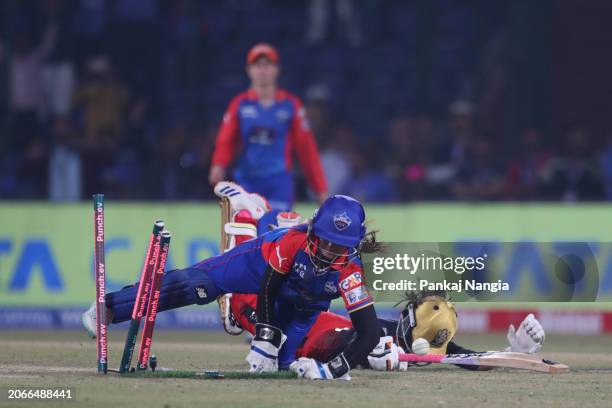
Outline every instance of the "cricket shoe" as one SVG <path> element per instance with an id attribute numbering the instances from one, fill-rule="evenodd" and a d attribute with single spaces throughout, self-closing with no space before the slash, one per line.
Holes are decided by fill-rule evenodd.
<path id="1" fill-rule="evenodd" d="M 230 303 L 232 294 L 226 294 L 221 296 L 216 300 L 219 304 L 219 308 L 224 329 L 228 334 L 233 335 L 239 335 L 245 330 L 240 326 L 231 310 L 231 303 Z"/>
<path id="2" fill-rule="evenodd" d="M 227 198 L 230 202 L 233 215 L 243 210 L 248 211 L 251 217 L 258 220 L 267 212 L 271 209 L 266 200 L 261 196 L 257 194 L 249 194 L 243 187 L 236 183 L 227 181 L 221 181 L 215 185 L 214 190 L 215 194 L 220 198 Z"/>
<path id="3" fill-rule="evenodd" d="M 94 301 L 89 308 L 82 314 L 81 319 L 82 324 L 90 338 L 95 339 L 97 334 L 96 323 L 97 318 L 96 313 L 96 302 Z M 107 325 L 112 319 L 112 312 L 107 309 L 106 313 L 107 321 Z"/>

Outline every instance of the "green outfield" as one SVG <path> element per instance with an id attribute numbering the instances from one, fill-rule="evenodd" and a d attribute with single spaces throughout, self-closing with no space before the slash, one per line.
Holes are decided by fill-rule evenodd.
<path id="1" fill-rule="evenodd" d="M 291 379 L 257 380 L 208 380 L 169 378 L 123 378 L 116 374 L 98 375 L 95 371 L 95 343 L 81 332 L 61 331 L 0 331 L 0 388 L 3 394 L 0 403 L 2 407 L 58 406 L 117 407 L 263 407 L 358 407 L 408 406 L 467 407 L 484 404 L 488 406 L 609 406 L 612 400 L 612 336 L 606 336 L 549 336 L 542 355 L 573 366 L 570 374 L 550 375 L 512 370 L 498 370 L 490 372 L 470 372 L 453 367 L 435 366 L 412 368 L 407 372 L 393 373 L 353 370 L 351 382 L 326 382 Z M 156 334 L 153 347 L 159 366 L 184 370 L 242 370 L 248 346 L 241 337 L 231 337 L 219 332 L 160 332 Z M 72 388 L 75 402 L 43 401 L 39 402 L 7 400 L 7 388 Z M 459 336 L 458 343 L 478 350 L 497 349 L 507 344 L 503 335 Z M 117 330 L 110 337 L 110 367 L 117 367 L 125 334 Z"/>

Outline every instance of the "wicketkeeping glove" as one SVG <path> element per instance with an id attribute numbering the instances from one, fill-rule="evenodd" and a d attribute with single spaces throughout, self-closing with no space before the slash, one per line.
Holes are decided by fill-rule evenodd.
<path id="1" fill-rule="evenodd" d="M 263 372 L 278 371 L 278 354 L 280 349 L 287 338 L 279 328 L 271 325 L 260 323 L 255 324 L 255 336 L 251 343 L 251 350 L 245 359 L 250 365 L 249 372 Z"/>
<path id="2" fill-rule="evenodd" d="M 327 363 L 322 363 L 313 359 L 303 357 L 296 360 L 290 365 L 290 369 L 298 374 L 298 378 L 331 380 L 335 379 L 344 380 L 350 380 L 351 378 L 348 373 L 350 369 L 349 365 L 343 354 L 341 354 L 336 357 Z"/>
<path id="3" fill-rule="evenodd" d="M 536 353 L 540 350 L 545 339 L 545 332 L 539 321 L 535 318 L 533 314 L 529 314 L 521 323 L 518 330 L 515 330 L 514 325 L 510 325 L 507 336 L 510 346 L 505 350 L 507 351 L 527 353 L 531 354 Z"/>

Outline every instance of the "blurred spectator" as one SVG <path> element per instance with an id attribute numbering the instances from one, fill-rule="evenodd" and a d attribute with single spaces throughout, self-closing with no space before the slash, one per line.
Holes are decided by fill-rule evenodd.
<path id="1" fill-rule="evenodd" d="M 8 145 L 0 143 L 0 198 L 9 199 L 18 197 L 20 182 L 17 175 L 17 158 L 9 149 Z"/>
<path id="2" fill-rule="evenodd" d="M 14 147 L 25 147 L 30 141 L 27 136 L 35 137 L 39 136 L 40 115 L 42 107 L 43 97 L 41 75 L 43 63 L 53 49 L 57 35 L 57 24 L 51 20 L 47 25 L 42 37 L 40 44 L 35 44 L 32 32 L 26 29 L 15 33 L 14 46 L 12 55 L 8 56 L 10 63 L 9 78 L 12 115 L 12 126 L 11 130 Z"/>
<path id="3" fill-rule="evenodd" d="M 155 156 L 159 158 L 156 163 L 151 163 L 150 166 L 159 166 L 160 172 L 160 178 L 157 182 L 160 187 L 159 193 L 161 198 L 165 200 L 172 200 L 181 197 L 181 193 L 189 190 L 189 180 L 184 177 L 183 168 L 181 165 L 181 158 L 186 152 L 188 141 L 188 130 L 186 124 L 179 122 L 166 131 L 162 136 L 155 152 Z"/>
<path id="4" fill-rule="evenodd" d="M 46 0 L 44 10 L 48 20 L 58 21 L 56 39 L 50 48 L 42 72 L 42 87 L 44 94 L 44 113 L 53 116 L 64 116 L 70 113 L 72 97 L 76 83 L 73 60 L 74 54 L 74 33 L 72 29 L 72 16 L 65 2 L 61 0 Z"/>
<path id="5" fill-rule="evenodd" d="M 49 197 L 51 201 L 77 201 L 81 199 L 82 195 L 82 191 L 80 145 L 81 141 L 72 125 L 70 121 L 66 119 L 58 119 L 53 125 L 52 134 L 53 146 L 50 153 L 49 166 Z"/>
<path id="6" fill-rule="evenodd" d="M 414 146 L 416 141 L 414 135 L 414 122 L 411 117 L 402 115 L 392 119 L 389 126 L 389 133 L 387 139 L 390 146 L 388 150 L 390 160 L 387 160 L 385 164 L 389 173 L 399 182 L 402 178 L 403 169 L 409 160 L 411 154 L 411 150 Z"/>
<path id="7" fill-rule="evenodd" d="M 285 83 L 305 95 L 308 123 L 321 145 L 321 160 L 332 193 L 353 191 L 371 201 L 452 199 L 577 200 L 612 199 L 612 141 L 603 152 L 582 127 L 574 127 L 560 142 L 545 141 L 540 131 L 531 127 L 520 130 L 516 148 L 494 151 L 496 146 L 510 147 L 502 138 L 478 139 L 485 131 L 493 135 L 509 134 L 525 120 L 551 125 L 531 99 L 524 100 L 534 82 L 533 73 L 546 71 L 535 61 L 526 72 L 514 57 L 526 44 L 511 31 L 521 17 L 513 5 L 491 7 L 481 2 L 427 4 L 416 2 L 364 2 L 356 0 L 312 0 L 306 3 L 259 0 L 229 0 L 220 2 L 140 0 L 39 0 L 27 2 L 11 1 L 0 13 L 0 85 L 0 125 L 6 136 L 0 139 L 0 198 L 74 200 L 100 190 L 116 198 L 210 198 L 211 190 L 203 176 L 214 146 L 210 129 L 215 126 L 229 96 L 244 88 L 243 53 L 253 40 L 273 41 L 284 51 Z M 269 138 L 268 123 L 248 136 L 263 146 Z M 295 187 L 298 200 L 308 199 L 305 175 Z M 267 158 L 245 172 L 251 175 L 271 167 Z M 312 186 L 312 159 L 301 157 L 300 161 L 309 172 Z M 302 41 L 317 48 L 311 53 L 296 45 Z M 270 91 L 259 96 L 267 108 Z M 446 104 L 449 108 L 447 117 L 437 116 Z M 367 40 L 368 51 L 353 49 Z M 359 24 L 362 13 L 367 13 L 368 25 Z M 427 112 L 400 116 L 399 111 Z M 275 180 L 269 189 L 281 190 Z M 281 155 L 282 164 L 292 158 Z M 248 139 L 243 136 L 234 147 Z M 285 112 L 276 115 L 282 122 Z M 478 111 L 471 101 L 478 101 Z"/>
<path id="8" fill-rule="evenodd" d="M 187 198 L 202 198 L 197 196 L 196 191 L 202 194 L 206 184 L 206 174 L 209 168 L 203 167 L 209 163 L 202 159 L 201 145 L 190 137 L 190 129 L 184 122 L 178 122 L 165 132 L 155 153 L 154 165 L 160 168 L 162 177 L 159 181 L 160 198 L 168 200 L 176 199 L 180 197 Z M 209 133 L 204 140 L 211 142 Z"/>
<path id="9" fill-rule="evenodd" d="M 475 116 L 475 110 L 473 104 L 468 101 L 460 100 L 452 103 L 449 107 L 449 117 L 446 125 L 440 129 L 436 144 L 432 152 L 432 159 L 427 171 L 429 184 L 442 191 L 449 189 L 460 168 L 464 166 L 469 147 L 473 140 L 475 132 L 474 126 Z"/>
<path id="10" fill-rule="evenodd" d="M 432 135 L 431 119 L 425 115 L 416 117 L 403 115 L 395 118 L 391 121 L 389 132 L 389 146 L 385 163 L 385 173 L 391 178 L 398 189 L 399 196 L 403 200 L 415 200 L 423 197 L 425 193 L 425 187 L 426 165 L 429 159 L 429 151 Z"/>
<path id="11" fill-rule="evenodd" d="M 83 181 L 84 191 L 87 195 L 97 191 L 105 191 L 112 196 L 112 186 L 116 178 L 113 169 L 120 156 L 123 140 L 123 134 L 128 97 L 128 91 L 116 78 L 111 62 L 106 56 L 96 56 L 87 61 L 84 80 L 77 89 L 73 99 L 75 109 L 82 118 L 84 137 L 81 144 L 83 159 Z"/>
<path id="12" fill-rule="evenodd" d="M 510 160 L 506 174 L 506 195 L 508 199 L 515 200 L 531 200 L 538 199 L 544 170 L 552 156 L 551 152 L 546 149 L 542 133 L 537 129 L 533 127 L 527 127 L 520 132 L 519 139 L 519 149 L 517 155 Z"/>
<path id="13" fill-rule="evenodd" d="M 363 36 L 358 14 L 357 6 L 354 0 L 310 0 L 308 8 L 308 17 L 307 26 L 306 43 L 310 45 L 317 45 L 327 40 L 327 35 L 328 27 L 332 25 L 329 22 L 333 8 L 336 9 L 338 24 L 332 26 L 341 26 L 344 31 L 344 36 L 350 45 L 356 47 L 361 45 L 363 41 Z"/>
<path id="14" fill-rule="evenodd" d="M 19 181 L 19 190 L 15 198 L 26 199 L 41 199 L 47 196 L 47 174 L 49 153 L 47 141 L 37 133 L 25 135 L 30 142 L 24 149 L 16 153 L 17 162 L 16 163 L 16 175 Z"/>
<path id="15" fill-rule="evenodd" d="M 331 140 L 327 144 L 328 147 L 321 152 L 321 162 L 328 185 L 329 195 L 345 193 L 352 178 L 351 161 L 351 155 L 355 153 L 356 139 L 351 128 L 345 124 L 341 124 L 336 127 L 332 134 Z"/>
<path id="16" fill-rule="evenodd" d="M 602 154 L 600 158 L 601 169 L 605 192 L 607 201 L 612 201 L 612 136 L 608 139 L 608 143 Z"/>
<path id="17" fill-rule="evenodd" d="M 207 28 L 205 18 L 200 14 L 199 3 L 191 0 L 181 0 L 174 3 L 168 18 L 167 37 L 167 55 L 172 57 L 171 64 L 175 65 L 174 69 L 177 80 L 181 83 L 188 86 L 193 86 L 201 82 L 206 73 L 207 65 L 211 63 L 206 57 L 205 49 Z"/>
<path id="18" fill-rule="evenodd" d="M 199 127 L 192 138 L 189 150 L 189 156 L 185 156 L 182 161 L 185 167 L 189 167 L 188 170 L 192 180 L 190 189 L 192 199 L 216 199 L 207 179 L 207 175 L 212 161 L 213 149 L 217 132 L 216 126 Z"/>
<path id="19" fill-rule="evenodd" d="M 469 153 L 463 163 L 458 169 L 457 179 L 452 186 L 452 191 L 456 199 L 461 200 L 496 200 L 502 198 L 504 183 L 502 163 L 500 162 L 498 154 L 494 151 L 492 137 L 480 138 L 472 142 L 470 146 Z"/>
<path id="20" fill-rule="evenodd" d="M 544 177 L 544 190 L 547 197 L 557 200 L 568 201 L 583 201 L 600 200 L 605 197 L 604 188 L 600 166 L 593 152 L 593 147 L 590 133 L 586 128 L 579 126 L 574 126 L 566 133 L 562 154 L 549 162 Z"/>
<path id="21" fill-rule="evenodd" d="M 77 109 L 83 109 L 83 114 L 86 142 L 92 147 L 103 145 L 116 147 L 122 134 L 124 125 L 126 105 L 128 98 L 128 91 L 116 78 L 112 64 L 107 56 L 97 56 L 89 60 L 86 67 L 86 80 L 78 87 L 74 97 L 74 104 Z"/>
<path id="22" fill-rule="evenodd" d="M 363 202 L 376 203 L 389 203 L 397 200 L 398 196 L 395 183 L 383 170 L 382 164 L 385 160 L 385 153 L 383 147 L 374 139 L 370 138 L 368 144 L 352 151 L 351 158 L 351 166 L 353 175 L 348 185 L 347 190 L 348 194 Z"/>
<path id="23" fill-rule="evenodd" d="M 306 110 L 309 123 L 312 130 L 316 136 L 321 146 L 326 146 L 330 137 L 331 125 L 331 121 L 329 109 L 329 105 L 330 91 L 328 86 L 323 83 L 315 83 L 308 87 L 306 91 Z"/>
<path id="24" fill-rule="evenodd" d="M 108 0 L 87 0 L 78 2 L 75 13 L 73 23 L 75 36 L 78 40 L 76 45 L 77 49 L 77 54 L 80 60 L 84 60 L 104 52 L 111 46 L 106 44 L 108 27 L 110 18 L 108 8 Z"/>
<path id="25" fill-rule="evenodd" d="M 113 5 L 113 23 L 109 32 L 110 40 L 114 46 L 106 51 L 111 53 L 117 69 L 123 78 L 131 84 L 138 93 L 155 97 L 157 88 L 151 85 L 159 83 L 161 70 L 160 39 L 160 31 L 157 20 L 159 13 L 160 2 L 156 0 L 121 0 L 108 3 Z"/>
<path id="26" fill-rule="evenodd" d="M 130 151 L 141 164 L 148 162 L 153 153 L 153 148 L 158 138 L 158 129 L 156 125 L 157 121 L 156 117 L 159 113 L 154 108 L 150 100 L 142 96 L 135 96 L 132 100 L 128 109 L 123 140 L 123 148 Z"/>
<path id="27" fill-rule="evenodd" d="M 142 169 L 137 156 L 134 152 L 128 149 L 122 149 L 109 161 L 109 165 L 102 174 L 102 181 L 104 189 L 110 197 L 120 199 L 139 198 L 143 196 L 143 186 L 142 182 L 143 174 Z"/>
<path id="28" fill-rule="evenodd" d="M 403 171 L 405 184 L 408 188 L 404 199 L 411 200 L 419 200 L 426 199 L 431 196 L 432 175 L 429 168 L 432 158 L 432 148 L 435 138 L 436 128 L 433 120 L 430 115 L 422 113 L 414 116 L 414 140 L 412 148 L 410 150 L 410 160 L 408 165 Z"/>

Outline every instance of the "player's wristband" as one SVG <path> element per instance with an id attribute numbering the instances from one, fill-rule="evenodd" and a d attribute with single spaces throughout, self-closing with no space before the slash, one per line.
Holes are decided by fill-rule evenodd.
<path id="1" fill-rule="evenodd" d="M 255 326 L 255 334 L 254 341 L 265 341 L 270 343 L 278 349 L 281 347 L 282 341 L 282 331 L 278 328 L 274 326 L 262 323 L 257 323 Z"/>
<path id="2" fill-rule="evenodd" d="M 350 367 L 343 353 L 341 353 L 328 362 L 327 365 L 328 368 L 333 377 L 334 378 L 338 378 L 343 376 L 349 372 Z"/>

